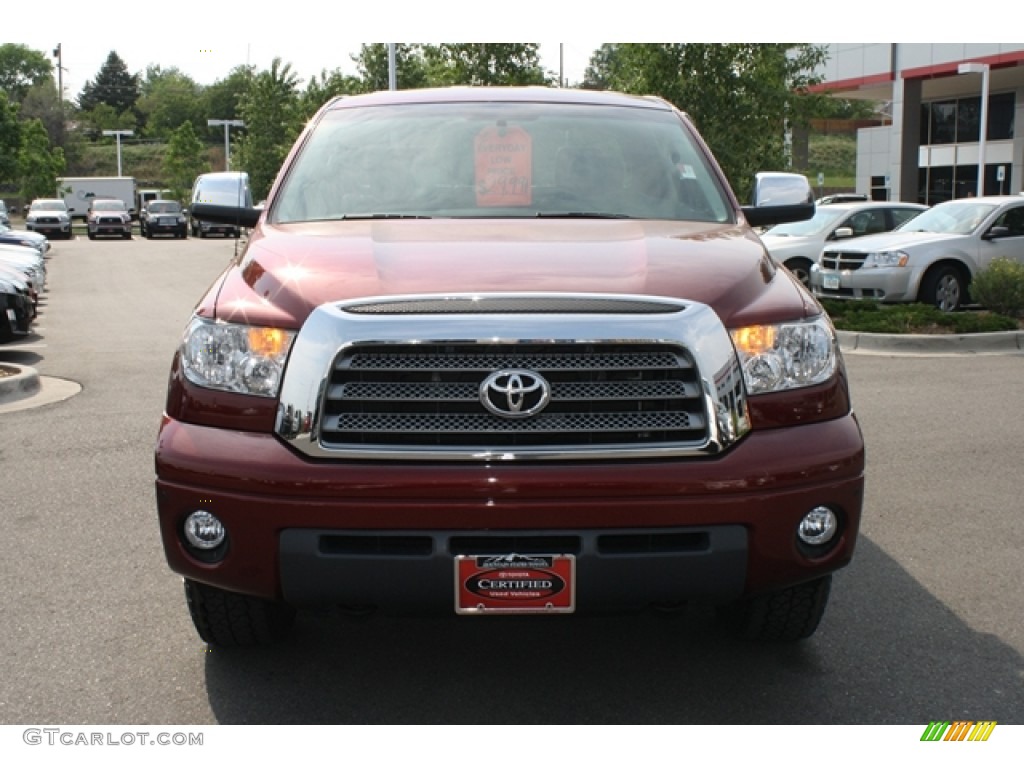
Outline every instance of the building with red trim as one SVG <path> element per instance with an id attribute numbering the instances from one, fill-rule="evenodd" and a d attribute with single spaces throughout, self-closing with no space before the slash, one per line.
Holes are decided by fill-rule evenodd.
<path id="1" fill-rule="evenodd" d="M 856 190 L 874 198 L 930 203 L 978 194 L 979 165 L 984 164 L 984 194 L 1021 194 L 1024 177 L 1024 44 L 978 43 L 829 44 L 829 58 L 823 72 L 824 81 L 813 90 L 843 98 L 874 100 L 885 115 L 885 125 L 858 130 Z M 983 142 L 980 129 L 983 111 L 987 128 Z"/>

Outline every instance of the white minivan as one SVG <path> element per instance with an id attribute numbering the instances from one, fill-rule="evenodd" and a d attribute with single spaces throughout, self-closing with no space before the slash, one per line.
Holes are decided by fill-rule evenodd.
<path id="1" fill-rule="evenodd" d="M 191 212 L 196 203 L 237 208 L 241 207 L 249 208 L 253 206 L 248 174 L 244 172 L 215 172 L 201 175 L 197 177 L 192 189 L 190 209 L 190 228 L 192 235 L 201 238 L 211 234 L 220 234 L 227 236 L 239 237 L 242 227 L 237 224 L 220 223 L 196 219 Z"/>

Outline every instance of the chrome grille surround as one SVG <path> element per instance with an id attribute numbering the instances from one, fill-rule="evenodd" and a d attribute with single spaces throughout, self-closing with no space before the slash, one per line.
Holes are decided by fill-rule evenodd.
<path id="1" fill-rule="evenodd" d="M 450 461 L 585 460 L 703 456 L 719 453 L 750 430 L 742 375 L 730 338 L 714 311 L 704 304 L 660 297 L 595 294 L 492 294 L 377 297 L 322 305 L 312 312 L 294 342 L 282 383 L 275 432 L 296 450 L 318 459 L 353 460 Z M 487 376 L 504 369 L 529 369 L 551 382 L 551 400 L 542 411 L 527 418 L 507 419 L 488 411 L 480 402 L 479 385 Z"/>

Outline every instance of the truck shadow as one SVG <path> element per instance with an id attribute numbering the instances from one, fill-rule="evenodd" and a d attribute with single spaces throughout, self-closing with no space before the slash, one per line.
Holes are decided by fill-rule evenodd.
<path id="1" fill-rule="evenodd" d="M 213 649 L 206 659 L 206 689 L 212 709 L 219 723 L 362 724 L 863 724 L 925 724 L 936 719 L 1018 721 L 1024 709 L 1021 655 L 996 637 L 974 631 L 863 535 L 853 564 L 835 577 L 830 605 L 815 637 L 799 645 L 756 644 L 733 639 L 718 628 L 712 609 L 694 607 L 677 614 L 594 617 L 401 618 L 378 616 L 362 619 L 301 615 L 289 640 L 273 649 L 234 651 Z"/>

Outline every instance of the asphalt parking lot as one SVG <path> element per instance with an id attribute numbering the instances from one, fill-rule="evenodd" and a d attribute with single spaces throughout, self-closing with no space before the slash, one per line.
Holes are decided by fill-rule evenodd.
<path id="1" fill-rule="evenodd" d="M 799 645 L 756 645 L 733 640 L 719 630 L 710 611 L 696 607 L 673 614 L 523 619 L 301 616 L 293 636 L 276 648 L 231 653 L 207 649 L 191 628 L 179 579 L 166 568 L 157 531 L 153 487 L 153 449 L 170 360 L 190 310 L 236 248 L 235 240 L 144 240 L 57 242 L 50 263 L 50 287 L 34 338 L 0 350 L 0 361 L 33 367 L 45 379 L 73 382 L 80 390 L 37 407 L 0 411 L 0 461 L 3 467 L 0 575 L 6 618 L 0 625 L 0 723 L 420 723 L 753 724 L 757 723 L 924 724 L 937 719 L 1024 721 L 1024 561 L 1020 514 L 1020 438 L 1024 431 L 1024 355 L 1009 348 L 997 354 L 894 354 L 884 350 L 852 350 L 847 358 L 854 399 L 868 447 L 868 483 L 862 534 L 853 564 L 837 576 L 825 621 L 813 639 Z"/>

